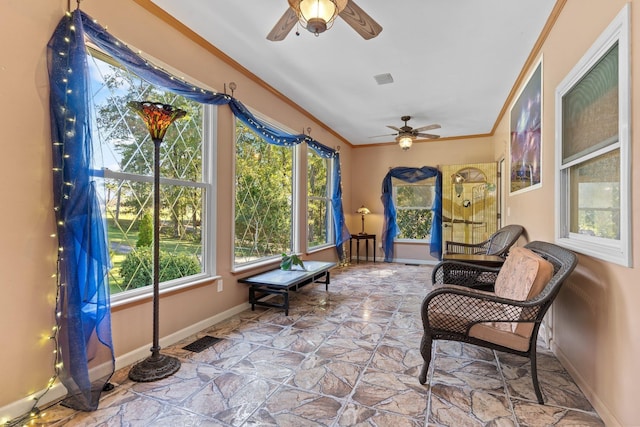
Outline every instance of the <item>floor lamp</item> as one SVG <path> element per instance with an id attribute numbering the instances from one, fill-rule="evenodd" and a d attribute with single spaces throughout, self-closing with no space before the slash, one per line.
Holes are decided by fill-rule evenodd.
<path id="1" fill-rule="evenodd" d="M 169 376 L 180 370 L 180 361 L 176 358 L 161 354 L 159 343 L 159 259 L 160 197 L 160 145 L 169 126 L 176 120 L 186 116 L 186 112 L 165 104 L 147 101 L 138 102 L 134 100 L 127 105 L 142 118 L 154 143 L 154 192 L 153 205 L 154 209 L 153 248 L 153 343 L 151 349 L 151 356 L 136 364 L 131 368 L 128 375 L 131 380 L 139 382 L 152 382 Z"/>

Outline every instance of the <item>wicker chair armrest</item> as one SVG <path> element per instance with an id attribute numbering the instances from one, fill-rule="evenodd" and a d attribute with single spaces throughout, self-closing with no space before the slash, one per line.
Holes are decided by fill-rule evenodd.
<path id="1" fill-rule="evenodd" d="M 449 241 L 445 241 L 445 254 L 449 253 L 468 254 L 483 254 L 487 251 L 490 244 L 490 239 L 480 243 L 474 244 L 459 242 Z"/>
<path id="2" fill-rule="evenodd" d="M 438 285 L 449 284 L 463 286 L 471 288 L 480 288 L 486 290 L 492 290 L 501 267 L 491 267 L 456 261 L 443 261 L 434 267 L 432 274 L 432 281 L 433 285 Z"/>
<path id="3" fill-rule="evenodd" d="M 444 329 L 466 334 L 473 325 L 478 323 L 491 322 L 497 323 L 530 322 L 541 321 L 536 317 L 542 308 L 543 304 L 535 300 L 521 301 L 498 297 L 491 293 L 457 286 L 443 286 L 431 292 L 424 300 L 422 306 L 422 316 L 425 329 L 429 329 L 432 323 L 439 324 L 438 329 L 443 329 L 443 324 L 445 325 Z M 433 322 L 436 317 L 437 321 Z"/>
<path id="4" fill-rule="evenodd" d="M 542 304 L 541 303 L 540 298 L 534 298 L 527 300 L 516 300 L 497 296 L 492 292 L 474 289 L 456 285 L 445 285 L 433 290 L 425 297 L 423 304 L 429 302 L 435 298 L 439 298 L 438 295 L 453 295 L 454 300 L 463 297 L 463 298 L 487 301 L 501 305 L 507 305 L 519 307 L 534 307 Z"/>

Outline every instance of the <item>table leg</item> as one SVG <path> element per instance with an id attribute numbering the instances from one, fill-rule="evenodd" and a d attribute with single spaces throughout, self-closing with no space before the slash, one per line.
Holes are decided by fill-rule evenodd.
<path id="1" fill-rule="evenodd" d="M 359 253 L 360 243 L 359 245 L 360 239 L 357 239 L 357 243 L 356 241 L 357 247 L 357 263 L 359 263 Z"/>
<path id="2" fill-rule="evenodd" d="M 288 291 L 284 293 L 284 302 L 285 316 L 288 316 L 289 306 L 289 295 Z"/>
<path id="3" fill-rule="evenodd" d="M 366 256 L 365 261 L 368 262 L 368 241 L 369 239 L 367 238 L 363 241 L 365 241 L 365 250 Z"/>
<path id="4" fill-rule="evenodd" d="M 349 243 L 349 263 L 353 262 L 352 261 L 352 238 L 350 238 Z"/>
<path id="5" fill-rule="evenodd" d="M 374 234 L 373 239 L 373 261 L 375 264 L 376 260 L 376 237 Z"/>
<path id="6" fill-rule="evenodd" d="M 256 300 L 255 295 L 255 290 L 252 285 L 249 289 L 249 302 L 251 305 L 251 310 L 254 311 L 255 309 L 255 304 Z"/>

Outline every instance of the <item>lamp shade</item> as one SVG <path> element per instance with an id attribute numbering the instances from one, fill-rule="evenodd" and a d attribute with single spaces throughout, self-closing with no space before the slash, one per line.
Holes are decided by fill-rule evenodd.
<path id="1" fill-rule="evenodd" d="M 371 213 L 370 210 L 363 205 L 356 211 L 356 212 L 362 215 L 367 215 Z"/>
<path id="2" fill-rule="evenodd" d="M 407 150 L 411 147 L 413 142 L 413 138 L 410 136 L 402 136 L 397 138 L 397 141 L 403 150 Z"/>
<path id="3" fill-rule="evenodd" d="M 309 31 L 317 35 L 325 31 L 331 27 L 339 12 L 336 0 L 300 0 L 298 6 L 300 24 Z"/>
<path id="4" fill-rule="evenodd" d="M 186 111 L 174 107 L 170 105 L 148 101 L 130 101 L 127 105 L 142 118 L 149 131 L 152 140 L 157 140 L 162 141 L 169 126 L 176 120 L 186 116 Z"/>

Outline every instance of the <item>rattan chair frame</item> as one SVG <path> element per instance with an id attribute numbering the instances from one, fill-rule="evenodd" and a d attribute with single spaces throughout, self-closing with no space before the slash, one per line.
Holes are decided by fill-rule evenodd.
<path id="1" fill-rule="evenodd" d="M 511 224 L 501 228 L 494 233 L 486 240 L 482 242 L 474 244 L 450 241 L 445 241 L 445 254 L 479 254 L 494 255 L 506 257 L 511 246 L 513 246 L 519 238 L 524 233 L 524 229 L 521 225 Z"/>
<path id="2" fill-rule="evenodd" d="M 427 295 L 422 304 L 421 312 L 424 332 L 420 349 L 424 362 L 419 377 L 420 384 L 425 384 L 432 356 L 433 340 L 445 340 L 458 341 L 525 357 L 530 360 L 533 385 L 537 399 L 540 404 L 544 402 L 537 375 L 536 348 L 537 337 L 542 320 L 558 293 L 564 281 L 574 269 L 577 263 L 577 257 L 573 252 L 551 243 L 539 241 L 533 241 L 524 246 L 553 264 L 554 274 L 542 291 L 534 299 L 523 301 L 501 298 L 490 293 L 476 289 L 479 276 L 484 275 L 482 281 L 485 286 L 492 277 L 494 282 L 500 269 L 448 261 L 444 261 L 437 266 L 436 270 L 445 271 L 448 266 L 455 267 L 456 272 L 463 270 L 464 274 L 475 277 L 465 282 L 475 286 L 467 287 L 464 280 L 454 283 L 463 286 L 438 286 Z M 529 347 L 525 352 L 469 336 L 469 331 L 473 325 L 483 322 L 524 322 L 533 323 L 533 330 L 529 342 Z M 432 327 L 429 320 L 430 307 L 435 305 L 451 307 L 454 311 L 463 307 L 471 312 L 463 319 L 452 316 L 451 321 L 437 328 Z M 437 277 L 446 278 L 443 273 Z"/>

